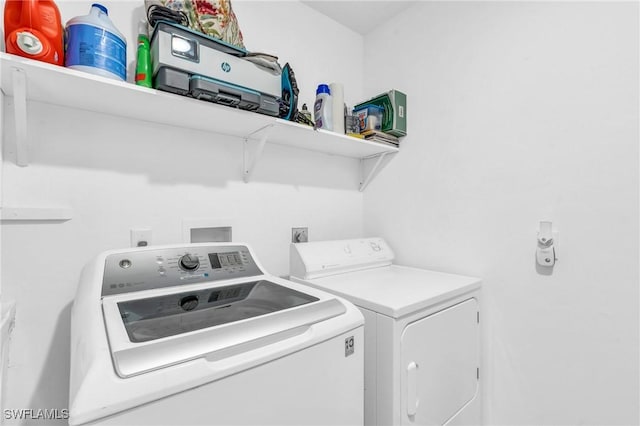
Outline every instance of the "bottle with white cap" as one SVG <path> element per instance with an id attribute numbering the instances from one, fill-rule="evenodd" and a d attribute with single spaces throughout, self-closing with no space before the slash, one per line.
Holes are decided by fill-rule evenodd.
<path id="1" fill-rule="evenodd" d="M 66 67 L 72 68 L 115 79 L 126 80 L 126 40 L 122 33 L 117 29 L 108 16 L 108 11 L 106 7 L 97 3 L 93 3 L 88 15 L 75 17 L 68 21 L 65 32 L 67 42 L 65 62 Z"/>
<path id="2" fill-rule="evenodd" d="M 314 117 L 317 128 L 321 128 L 327 130 L 333 130 L 333 125 L 332 120 L 333 110 L 332 99 L 329 87 L 327 84 L 320 84 L 317 89 L 316 94 L 316 100 L 314 106 Z"/>

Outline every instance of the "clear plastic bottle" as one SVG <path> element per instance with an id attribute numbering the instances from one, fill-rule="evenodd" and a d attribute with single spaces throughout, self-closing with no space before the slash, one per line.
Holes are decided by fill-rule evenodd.
<path id="1" fill-rule="evenodd" d="M 333 130 L 332 116 L 333 109 L 331 93 L 328 85 L 324 84 L 320 84 L 317 89 L 316 94 L 316 98 L 314 106 L 314 116 L 317 129 L 320 128 L 327 130 Z"/>
<path id="2" fill-rule="evenodd" d="M 108 16 L 107 8 L 100 4 L 94 2 L 88 15 L 75 17 L 68 21 L 66 27 L 66 47 L 65 66 L 71 68 L 111 78 L 122 80 L 126 80 L 126 39 L 114 25 Z"/>

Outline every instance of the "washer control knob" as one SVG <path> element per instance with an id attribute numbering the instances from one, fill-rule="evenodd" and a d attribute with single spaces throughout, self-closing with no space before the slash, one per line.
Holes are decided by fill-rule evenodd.
<path id="1" fill-rule="evenodd" d="M 199 301 L 197 296 L 193 295 L 183 297 L 180 301 L 180 305 L 182 309 L 186 311 L 190 311 L 194 309 L 198 306 Z"/>
<path id="2" fill-rule="evenodd" d="M 186 271 L 191 271 L 196 270 L 199 266 L 200 265 L 198 257 L 195 255 L 189 254 L 185 254 L 180 258 L 179 263 L 180 268 Z"/>

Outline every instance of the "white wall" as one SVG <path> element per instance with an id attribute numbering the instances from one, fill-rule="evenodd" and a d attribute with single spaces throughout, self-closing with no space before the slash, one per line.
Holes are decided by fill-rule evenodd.
<path id="1" fill-rule="evenodd" d="M 484 277 L 484 329 L 488 331 L 483 376 L 488 386 L 487 424 L 523 425 L 639 424 L 639 362 L 638 125 L 638 3 L 588 2 L 421 2 L 365 38 L 365 95 L 370 96 L 393 87 L 408 93 L 409 134 L 401 144 L 401 152 L 369 187 L 364 196 L 365 234 L 385 236 L 396 251 L 399 263 Z M 551 275 L 536 270 L 534 258 L 538 222 L 551 219 L 559 233 L 559 261 Z"/>
<path id="2" fill-rule="evenodd" d="M 12 99 L 5 99 L 3 134 L 5 155 L 2 180 L 3 206 L 68 206 L 74 209 L 73 219 L 67 222 L 2 222 L 2 296 L 18 303 L 9 374 L 7 408 L 67 408 L 68 401 L 70 308 L 81 267 L 100 251 L 128 246 L 130 227 L 152 227 L 154 244 L 181 242 L 183 218 L 232 218 L 234 239 L 251 244 L 267 269 L 277 275 L 288 274 L 288 246 L 292 226 L 308 226 L 311 239 L 332 239 L 362 235 L 362 194 L 358 192 L 358 161 L 268 144 L 250 184 L 242 183 L 242 140 L 106 116 L 79 110 L 34 103 L 28 104 L 31 164 L 23 169 L 15 165 Z M 302 99 L 313 100 L 317 83 L 343 81 L 347 99 L 362 98 L 362 37 L 297 2 L 233 2 L 248 49 L 277 53 L 281 63 L 290 62 L 298 77 Z M 116 25 L 127 35 L 130 47 L 129 63 L 133 64 L 132 48 L 136 19 L 131 17 L 142 10 L 137 2 L 105 2 Z M 90 2 L 60 1 L 64 21 L 88 11 Z M 329 45 L 312 45 L 296 36 L 322 30 Z"/>

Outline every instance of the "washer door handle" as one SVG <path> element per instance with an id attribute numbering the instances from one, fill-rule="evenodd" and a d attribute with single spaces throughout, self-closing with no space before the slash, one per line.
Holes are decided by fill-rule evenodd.
<path id="1" fill-rule="evenodd" d="M 418 395 L 417 380 L 418 366 L 415 362 L 411 362 L 407 367 L 407 415 L 412 417 L 416 415 L 419 402 Z"/>

